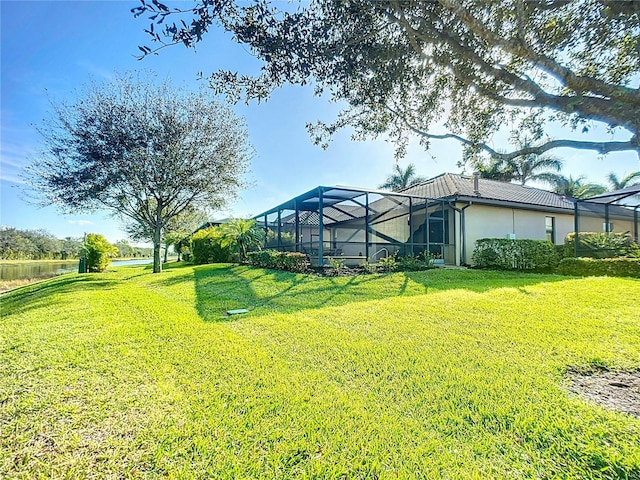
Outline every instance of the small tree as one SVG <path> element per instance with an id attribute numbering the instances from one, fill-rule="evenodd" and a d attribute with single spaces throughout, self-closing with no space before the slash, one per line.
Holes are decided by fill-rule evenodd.
<path id="1" fill-rule="evenodd" d="M 245 219 L 239 218 L 237 219 L 232 219 L 229 223 L 221 225 L 221 227 L 224 237 L 223 245 L 230 246 L 232 250 L 239 255 L 241 261 L 246 261 L 249 249 L 260 246 L 264 239 L 264 233 L 256 224 L 255 219 Z"/>
<path id="2" fill-rule="evenodd" d="M 29 166 L 27 179 L 41 204 L 53 204 L 67 211 L 76 211 L 105 209 L 137 226 L 154 245 L 154 273 L 162 270 L 160 254 L 163 239 L 171 220 L 190 208 L 217 209 L 234 196 L 242 181 L 251 150 L 243 123 L 230 109 L 215 101 L 205 89 L 195 94 L 172 88 L 169 82 L 158 84 L 153 79 L 122 75 L 106 85 L 88 87 L 75 104 L 54 104 L 53 118 L 40 129 L 45 145 L 44 152 Z"/>
<path id="3" fill-rule="evenodd" d="M 84 246 L 84 249 L 87 261 L 87 268 L 89 272 L 99 272 L 104 271 L 111 261 L 111 257 L 118 255 L 118 248 L 108 242 L 104 235 L 91 233 L 86 235 Z"/>

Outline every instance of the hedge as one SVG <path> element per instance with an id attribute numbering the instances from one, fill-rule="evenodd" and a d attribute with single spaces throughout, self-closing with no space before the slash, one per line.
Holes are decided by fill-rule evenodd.
<path id="1" fill-rule="evenodd" d="M 558 272 L 563 275 L 584 276 L 600 276 L 631 277 L 640 278 L 640 259 L 634 258 L 607 258 L 603 259 L 585 258 L 577 258 L 566 258 L 561 261 L 558 268 Z"/>
<path id="2" fill-rule="evenodd" d="M 190 245 L 193 263 L 197 264 L 214 263 L 226 263 L 231 261 L 231 250 L 230 246 L 222 246 L 224 236 L 222 230 L 218 227 L 211 227 L 199 231 L 192 236 Z"/>
<path id="3" fill-rule="evenodd" d="M 498 270 L 516 270 L 541 272 L 554 270 L 559 262 L 559 256 L 553 243 L 543 240 L 518 239 L 514 240 L 499 238 L 478 239 L 471 259 L 477 267 Z"/>
<path id="4" fill-rule="evenodd" d="M 282 270 L 298 273 L 306 272 L 309 267 L 309 262 L 306 255 L 302 253 L 290 252 L 281 252 L 273 250 L 264 250 L 255 252 L 249 252 L 247 256 L 250 264 L 256 266 L 263 268 Z"/>

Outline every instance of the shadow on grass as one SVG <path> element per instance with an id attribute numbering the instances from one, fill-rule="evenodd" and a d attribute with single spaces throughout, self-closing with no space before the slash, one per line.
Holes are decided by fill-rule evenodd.
<path id="1" fill-rule="evenodd" d="M 102 277 L 95 278 L 91 273 L 86 274 L 72 274 L 64 275 L 20 287 L 3 294 L 1 298 L 2 304 L 2 316 L 9 313 L 21 313 L 43 307 L 54 308 L 57 303 L 54 296 L 70 294 L 79 290 L 85 291 L 92 290 L 103 290 L 113 289 L 120 279 L 106 279 Z"/>
<path id="2" fill-rule="evenodd" d="M 245 309 L 262 313 L 290 313 L 298 311 L 394 297 L 422 295 L 434 292 L 457 289 L 481 293 L 500 288 L 513 288 L 521 290 L 530 285 L 567 280 L 567 278 L 555 275 L 527 274 L 507 272 L 493 272 L 473 270 L 435 270 L 378 275 L 363 275 L 347 277 L 323 277 L 260 269 L 242 266 L 207 265 L 194 268 L 196 307 L 200 317 L 206 321 L 226 321 L 240 318 L 226 315 L 226 310 Z"/>

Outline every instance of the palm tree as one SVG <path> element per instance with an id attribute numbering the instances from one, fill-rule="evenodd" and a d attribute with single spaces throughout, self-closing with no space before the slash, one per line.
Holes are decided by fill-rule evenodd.
<path id="1" fill-rule="evenodd" d="M 555 178 L 560 171 L 563 165 L 562 161 L 556 157 L 548 155 L 526 154 L 513 159 L 508 160 L 504 160 L 493 158 L 486 163 L 479 161 L 474 166 L 482 178 L 485 178 L 509 182 L 516 181 L 523 185 L 530 181 L 538 180 L 553 184 Z M 531 146 L 531 142 L 527 138 L 523 141 L 519 142 L 520 148 L 525 148 Z"/>
<path id="2" fill-rule="evenodd" d="M 487 162 L 478 161 L 474 163 L 473 167 L 479 174 L 481 178 L 506 182 L 511 182 L 514 178 L 514 172 L 507 164 L 505 167 L 505 162 L 499 159 L 492 159 Z"/>
<path id="3" fill-rule="evenodd" d="M 394 166 L 394 172 L 388 176 L 385 182 L 378 187 L 381 189 L 387 189 L 398 192 L 416 184 L 421 183 L 427 180 L 425 177 L 417 176 L 415 173 L 415 165 L 411 163 L 404 170 L 397 162 Z"/>
<path id="4" fill-rule="evenodd" d="M 608 190 L 603 185 L 592 183 L 583 183 L 585 176 L 580 176 L 574 179 L 571 175 L 567 177 L 560 175 L 556 175 L 548 181 L 555 185 L 553 191 L 560 194 L 575 198 L 586 198 L 601 194 Z"/>
<path id="5" fill-rule="evenodd" d="M 220 225 L 224 236 L 223 245 L 232 247 L 239 255 L 241 260 L 245 261 L 247 257 L 247 253 L 251 247 L 259 247 L 264 239 L 264 232 L 256 224 L 255 219 L 245 219 L 240 218 L 236 219 L 231 219 L 228 223 Z"/>
<path id="6" fill-rule="evenodd" d="M 609 183 L 611 191 L 621 190 L 627 187 L 638 185 L 640 184 L 640 181 L 633 182 L 636 180 L 640 180 L 640 171 L 636 171 L 630 173 L 624 177 L 620 180 L 614 172 L 612 172 L 608 175 L 607 179 Z"/>
<path id="7" fill-rule="evenodd" d="M 542 181 L 549 182 L 561 169 L 563 165 L 562 161 L 556 157 L 548 155 L 527 154 L 511 160 L 506 161 L 507 166 L 513 173 L 513 179 L 519 182 L 523 185 L 529 181 Z"/>

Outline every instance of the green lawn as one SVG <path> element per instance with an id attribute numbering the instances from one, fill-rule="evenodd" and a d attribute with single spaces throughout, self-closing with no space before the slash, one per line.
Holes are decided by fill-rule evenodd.
<path id="1" fill-rule="evenodd" d="M 146 267 L 130 267 L 103 274 L 67 275 L 2 294 L 0 329 L 0 478 L 106 478 L 353 479 L 640 478 L 640 419 L 606 410 L 566 393 L 563 374 L 569 368 L 640 369 L 640 280 L 444 270 L 355 277 L 323 278 L 234 266 L 174 266 L 156 276 Z M 248 307 L 248 314 L 226 318 L 225 310 Z"/>

